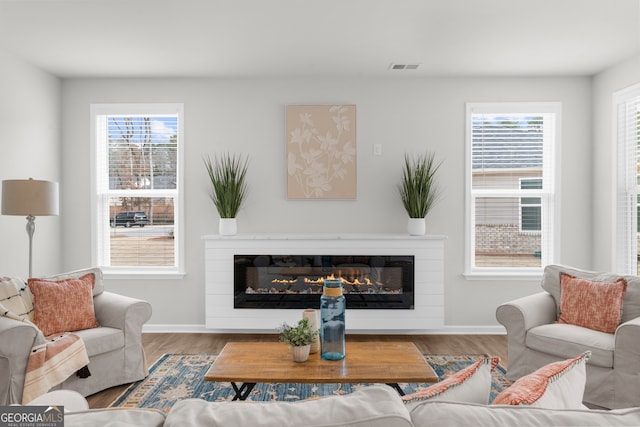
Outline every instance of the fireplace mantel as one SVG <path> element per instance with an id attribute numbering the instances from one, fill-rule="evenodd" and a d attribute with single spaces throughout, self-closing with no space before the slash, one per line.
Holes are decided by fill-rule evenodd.
<path id="1" fill-rule="evenodd" d="M 444 246 L 445 236 L 437 235 L 411 236 L 404 234 L 353 234 L 297 233 L 293 234 L 240 234 L 232 236 L 208 235 L 202 237 L 205 245 L 205 305 L 206 327 L 217 332 L 272 332 L 284 322 L 292 323 L 301 318 L 302 310 L 290 309 L 234 309 L 233 294 L 233 263 L 235 254 L 263 254 L 298 255 L 307 254 L 311 251 L 329 255 L 413 255 L 415 259 L 415 299 L 414 310 L 347 310 L 347 331 L 351 333 L 400 332 L 419 333 L 442 328 L 444 323 Z"/>

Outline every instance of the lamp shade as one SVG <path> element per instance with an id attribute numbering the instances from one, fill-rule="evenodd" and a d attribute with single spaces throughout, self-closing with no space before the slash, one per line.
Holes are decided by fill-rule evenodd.
<path id="1" fill-rule="evenodd" d="M 4 215 L 13 215 L 42 216 L 59 215 L 58 183 L 47 181 L 29 179 L 27 180 L 6 180 L 2 181 L 2 202 L 1 213 Z"/>

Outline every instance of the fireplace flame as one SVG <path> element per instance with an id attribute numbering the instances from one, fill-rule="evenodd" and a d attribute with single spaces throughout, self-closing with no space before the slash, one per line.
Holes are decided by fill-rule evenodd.
<path id="1" fill-rule="evenodd" d="M 357 277 L 350 280 L 342 276 L 336 277 L 333 273 L 325 278 L 323 277 L 315 278 L 304 277 L 303 279 L 304 283 L 309 285 L 316 286 L 323 286 L 325 280 L 341 280 L 343 285 L 362 286 L 371 286 L 374 284 L 369 277 L 359 278 Z M 271 281 L 271 283 L 276 284 L 293 284 L 297 283 L 298 279 L 297 277 L 292 279 L 286 279 L 276 278 Z"/>
<path id="2" fill-rule="evenodd" d="M 297 279 L 279 279 L 277 278 L 272 280 L 272 283 L 277 284 L 293 284 L 297 282 Z"/>

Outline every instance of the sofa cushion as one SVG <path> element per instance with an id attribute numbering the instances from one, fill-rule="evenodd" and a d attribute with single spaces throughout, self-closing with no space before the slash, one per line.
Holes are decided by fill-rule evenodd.
<path id="1" fill-rule="evenodd" d="M 592 352 L 588 364 L 598 366 L 608 368 L 613 368 L 613 364 L 615 340 L 614 335 L 572 325 L 560 324 L 546 324 L 532 328 L 527 332 L 525 340 L 527 347 L 542 353 L 548 354 L 562 358 L 570 358 L 582 352 L 586 349 Z"/>
<path id="2" fill-rule="evenodd" d="M 610 273 L 588 271 L 560 265 L 549 265 L 545 267 L 541 285 L 543 289 L 551 294 L 556 302 L 556 306 L 559 312 L 561 294 L 560 273 L 565 273 L 577 277 L 599 282 L 614 282 L 621 277 L 625 279 L 627 283 L 627 289 L 624 298 L 621 322 L 625 322 L 640 316 L 640 276 L 623 276 Z"/>
<path id="3" fill-rule="evenodd" d="M 77 335 L 83 340 L 89 357 L 106 353 L 123 348 L 125 343 L 124 331 L 119 329 L 107 327 L 97 327 L 99 328 L 87 329 L 74 332 Z"/>
<path id="4" fill-rule="evenodd" d="M 467 367 L 424 389 L 402 397 L 402 400 L 410 407 L 421 401 L 430 400 L 442 400 L 488 404 L 491 390 L 491 372 L 498 364 L 500 360 L 498 357 L 491 357 L 487 356 Z"/>
<path id="5" fill-rule="evenodd" d="M 549 364 L 528 375 L 520 378 L 509 387 L 497 395 L 492 404 L 525 405 L 556 409 L 581 409 L 586 379 L 586 363 L 591 352 L 585 352 L 574 358 Z"/>
<path id="6" fill-rule="evenodd" d="M 159 410 L 147 408 L 109 408 L 107 409 L 96 409 L 69 413 L 65 413 L 64 420 L 65 427 L 103 427 L 107 426 L 118 427 L 123 427 L 127 426 L 136 427 L 163 427 L 166 418 L 165 414 Z"/>
<path id="7" fill-rule="evenodd" d="M 294 427 L 348 426 L 353 427 L 361 426 L 374 427 L 412 427 L 408 411 L 396 391 L 388 386 L 378 385 L 364 388 L 350 394 L 296 402 L 209 402 L 199 399 L 188 399 L 177 402 L 172 408 L 167 417 L 164 427 L 203 426 L 211 426 Z"/>
<path id="8" fill-rule="evenodd" d="M 581 409 L 548 409 L 524 406 L 486 405 L 453 402 L 433 401 L 426 401 L 416 406 L 409 412 L 415 427 L 424 427 L 497 426 L 511 427 L 515 426 L 546 427 L 553 426 L 576 427 L 599 426 L 640 426 L 640 408 L 619 409 L 610 411 Z"/>
<path id="9" fill-rule="evenodd" d="M 34 322 L 42 332 L 46 336 L 63 332 L 70 332 L 92 328 L 99 326 L 95 316 L 92 293 L 94 282 L 94 276 L 89 273 L 77 279 L 70 279 L 53 280 L 28 278 L 28 286 L 33 296 L 34 306 Z"/>
<path id="10" fill-rule="evenodd" d="M 561 287 L 560 310 L 558 318 L 559 323 L 576 325 L 602 332 L 613 334 L 620 323 L 624 296 L 627 288 L 627 281 L 623 278 L 619 278 L 612 282 L 598 282 L 572 276 L 561 272 Z"/>

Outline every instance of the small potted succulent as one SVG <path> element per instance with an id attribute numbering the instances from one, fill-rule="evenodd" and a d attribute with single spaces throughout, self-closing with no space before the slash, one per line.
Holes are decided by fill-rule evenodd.
<path id="1" fill-rule="evenodd" d="M 412 156 L 405 154 L 405 160 L 402 179 L 399 187 L 399 191 L 402 202 L 409 217 L 408 226 L 408 232 L 412 235 L 422 235 L 426 233 L 425 218 L 440 197 L 440 189 L 436 182 L 435 175 L 443 162 L 436 162 L 434 153 L 428 153 L 422 155 Z"/>
<path id="2" fill-rule="evenodd" d="M 285 321 L 279 329 L 279 337 L 281 341 L 289 345 L 291 350 L 292 355 L 294 362 L 305 362 L 308 358 L 311 344 L 319 331 L 313 330 L 307 319 L 303 318 L 294 326 L 288 325 Z"/>

